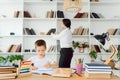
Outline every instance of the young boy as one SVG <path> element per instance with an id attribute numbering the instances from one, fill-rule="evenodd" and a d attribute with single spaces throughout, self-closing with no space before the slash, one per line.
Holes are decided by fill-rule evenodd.
<path id="1" fill-rule="evenodd" d="M 46 46 L 46 42 L 43 40 L 37 40 L 35 43 L 35 47 L 37 54 L 37 56 L 32 57 L 28 60 L 31 60 L 33 64 L 33 70 L 36 70 L 42 68 L 50 68 L 53 66 L 51 65 L 55 65 L 50 63 L 51 62 L 52 62 L 50 59 L 45 56 Z M 57 65 L 57 64 L 56 63 L 56 65 Z"/>

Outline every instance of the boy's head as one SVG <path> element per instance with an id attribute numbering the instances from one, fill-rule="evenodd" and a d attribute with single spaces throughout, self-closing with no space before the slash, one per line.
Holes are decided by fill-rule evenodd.
<path id="1" fill-rule="evenodd" d="M 35 48 L 37 53 L 40 58 L 45 56 L 46 46 L 46 42 L 43 40 L 37 40 L 35 43 Z"/>

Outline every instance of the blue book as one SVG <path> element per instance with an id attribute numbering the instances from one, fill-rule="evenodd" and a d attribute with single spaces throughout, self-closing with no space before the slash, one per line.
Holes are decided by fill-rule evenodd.
<path id="1" fill-rule="evenodd" d="M 111 69 L 111 67 L 105 64 L 97 63 L 86 63 L 85 66 L 87 68 L 95 68 L 95 69 L 99 68 L 99 69 L 103 68 L 107 68 Z"/>

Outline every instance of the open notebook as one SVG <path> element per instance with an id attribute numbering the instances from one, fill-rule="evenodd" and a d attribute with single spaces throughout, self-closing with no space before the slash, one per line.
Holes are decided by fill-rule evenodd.
<path id="1" fill-rule="evenodd" d="M 57 69 L 53 68 L 42 68 L 40 69 L 31 71 L 34 73 L 39 74 L 45 74 L 57 77 L 70 77 L 72 73 L 72 69 L 68 68 L 55 68 Z"/>

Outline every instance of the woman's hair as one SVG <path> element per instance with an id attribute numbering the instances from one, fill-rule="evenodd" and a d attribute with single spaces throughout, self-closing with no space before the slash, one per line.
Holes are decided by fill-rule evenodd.
<path id="1" fill-rule="evenodd" d="M 71 23 L 70 19 L 63 19 L 62 21 L 65 26 L 70 29 L 71 28 L 70 25 L 71 27 Z"/>
<path id="2" fill-rule="evenodd" d="M 44 46 L 46 49 L 46 42 L 43 40 L 37 40 L 35 43 L 35 49 L 36 47 L 37 46 Z"/>

